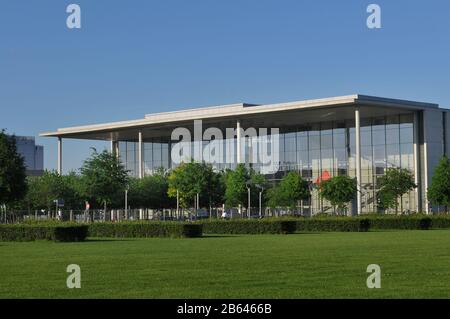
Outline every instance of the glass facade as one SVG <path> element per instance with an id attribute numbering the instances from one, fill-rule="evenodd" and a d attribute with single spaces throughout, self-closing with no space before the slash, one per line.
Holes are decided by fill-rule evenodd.
<path id="1" fill-rule="evenodd" d="M 322 179 L 339 175 L 347 175 L 351 177 L 356 177 L 356 170 L 355 125 L 354 120 L 337 121 L 314 123 L 302 126 L 285 128 L 280 127 L 279 142 L 279 172 L 267 176 L 269 180 L 277 181 L 289 171 L 297 171 L 311 184 L 312 194 L 311 200 L 302 204 L 302 208 L 305 214 L 315 214 L 321 212 L 333 212 L 332 206 L 318 196 L 317 184 Z M 376 195 L 377 191 L 377 177 L 383 175 L 387 167 L 394 167 L 405 168 L 414 173 L 413 113 L 400 115 L 361 119 L 361 165 L 362 213 L 378 212 Z M 157 140 L 144 142 L 143 150 L 144 172 L 148 174 L 161 167 L 170 168 L 177 164 L 170 162 L 170 144 Z M 120 142 L 119 147 L 121 160 L 132 175 L 137 176 L 138 168 L 137 160 L 138 156 L 138 142 Z M 224 163 L 213 163 L 214 167 L 219 170 L 234 167 L 236 162 L 236 143 L 228 143 L 225 139 L 218 151 L 223 153 Z M 242 142 L 244 151 L 242 156 L 247 164 L 257 155 L 252 143 L 260 137 L 243 137 Z M 415 198 L 416 193 L 412 191 L 401 199 L 399 209 L 404 210 L 416 211 Z M 259 164 L 249 164 L 256 170 L 260 169 Z M 194 153 L 194 143 L 190 143 L 192 156 Z M 203 147 L 207 146 L 210 141 L 203 141 Z M 204 160 L 210 163 L 210 158 L 206 156 Z M 356 204 L 352 203 L 352 210 L 356 209 Z"/>

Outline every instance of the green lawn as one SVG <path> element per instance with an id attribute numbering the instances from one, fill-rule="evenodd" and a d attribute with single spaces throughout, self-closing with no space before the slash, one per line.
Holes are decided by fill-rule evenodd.
<path id="1" fill-rule="evenodd" d="M 195 239 L 157 239 L 93 240 L 82 243 L 29 242 L 19 243 L 0 242 L 0 298 L 31 297 L 53 298 L 57 297 L 142 298 L 347 298 L 351 297 L 374 298 L 386 297 L 391 298 L 450 297 L 450 230 L 396 231 L 357 233 L 326 233 L 283 235 L 212 236 Z M 366 284 L 366 266 L 373 263 L 381 265 L 382 274 L 382 289 L 367 289 Z M 66 289 L 66 267 L 69 263 L 81 265 L 81 289 Z"/>

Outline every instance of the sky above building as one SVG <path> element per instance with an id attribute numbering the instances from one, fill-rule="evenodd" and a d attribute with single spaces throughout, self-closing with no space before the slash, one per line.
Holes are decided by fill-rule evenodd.
<path id="1" fill-rule="evenodd" d="M 450 40 L 450 1 L 378 1 L 298 1 L 235 0 L 219 1 L 151 1 L 51 0 L 32 1 L 0 1 L 0 127 L 18 135 L 37 136 L 41 132 L 63 127 L 141 118 L 144 114 L 195 107 L 243 102 L 254 103 L 274 103 L 357 93 L 438 103 L 443 107 L 450 107 Z M 93 147 L 98 149 L 109 148 L 109 143 L 86 141 L 64 140 L 64 172 L 78 169 Z M 45 168 L 56 169 L 56 140 L 52 138 L 37 138 L 37 143 L 45 146 Z M 366 24 L 367 6 L 376 2 L 381 8 L 381 29 L 369 29 Z M 66 8 L 72 2 L 81 7 L 81 29 L 68 29 Z"/>

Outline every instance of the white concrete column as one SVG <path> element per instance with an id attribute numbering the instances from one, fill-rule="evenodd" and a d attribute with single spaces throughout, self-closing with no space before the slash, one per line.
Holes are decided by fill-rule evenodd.
<path id="1" fill-rule="evenodd" d="M 240 120 L 237 120 L 236 132 L 237 146 L 237 164 L 242 163 L 241 152 L 241 125 Z"/>
<path id="2" fill-rule="evenodd" d="M 115 155 L 115 157 L 119 158 L 119 145 L 118 141 L 116 141 L 112 140 L 111 143 L 111 154 Z"/>
<path id="3" fill-rule="evenodd" d="M 419 124 L 418 113 L 419 112 L 415 111 L 413 121 L 413 144 L 414 150 L 413 148 L 414 164 L 414 181 L 417 186 L 415 190 L 415 199 L 416 211 L 420 211 L 421 205 L 421 198 L 420 187 L 421 189 L 420 180 L 420 153 L 419 130 Z"/>
<path id="4" fill-rule="evenodd" d="M 355 133 L 356 155 L 356 166 L 357 188 L 357 215 L 361 215 L 361 159 L 361 152 L 360 129 L 360 112 L 359 107 L 356 107 L 355 112 Z"/>
<path id="5" fill-rule="evenodd" d="M 171 169 L 172 169 L 172 156 L 171 152 L 172 148 L 172 143 L 170 139 L 168 142 L 168 168 Z"/>
<path id="6" fill-rule="evenodd" d="M 143 156 L 143 140 L 142 131 L 139 131 L 138 136 L 138 174 L 139 178 L 143 178 L 144 176 Z"/>
<path id="7" fill-rule="evenodd" d="M 59 175 L 62 175 L 62 138 L 60 137 L 58 137 L 57 158 L 57 171 Z"/>

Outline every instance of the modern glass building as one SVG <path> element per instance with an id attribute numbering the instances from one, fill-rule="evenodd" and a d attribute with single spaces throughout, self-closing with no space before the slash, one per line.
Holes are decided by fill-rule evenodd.
<path id="1" fill-rule="evenodd" d="M 17 146 L 17 150 L 20 155 L 24 158 L 24 163 L 26 167 L 26 174 L 29 176 L 41 176 L 44 172 L 44 147 L 40 145 L 36 145 L 34 137 L 30 136 L 14 136 Z"/>
<path id="2" fill-rule="evenodd" d="M 435 104 L 358 95 L 266 105 L 237 104 L 145 115 L 144 119 L 114 123 L 59 129 L 55 132 L 40 134 L 59 138 L 58 169 L 62 170 L 62 138 L 69 138 L 111 141 L 111 151 L 116 153 L 133 176 L 140 177 L 150 174 L 159 168 L 171 169 L 180 163 L 172 157 L 176 154 L 184 155 L 186 160 L 191 157 L 209 162 L 218 170 L 235 167 L 239 163 L 243 163 L 267 175 L 268 179 L 275 182 L 289 171 L 297 171 L 312 184 L 312 199 L 303 204 L 304 213 L 309 214 L 332 211 L 331 205 L 318 196 L 316 185 L 322 180 L 338 175 L 348 175 L 356 179 L 359 190 L 350 210 L 352 214 L 375 212 L 380 210 L 377 206 L 377 177 L 383 175 L 388 167 L 400 167 L 411 171 L 419 188 L 402 197 L 399 207 L 404 211 L 432 211 L 426 197 L 426 190 L 431 179 L 434 168 L 442 155 L 447 153 L 450 147 L 449 129 L 450 125 L 449 110 L 440 108 Z M 266 145 L 269 153 L 277 152 L 275 169 L 268 171 L 258 159 L 262 151 L 261 145 Z M 180 134 L 173 134 L 178 127 L 191 134 L 188 142 L 185 138 L 180 145 Z M 206 133 L 213 128 L 222 132 L 212 137 Z M 199 136 L 197 124 L 200 119 L 202 125 Z M 180 146 L 185 147 L 184 152 L 178 153 Z M 277 144 L 274 148 L 275 136 Z"/>

